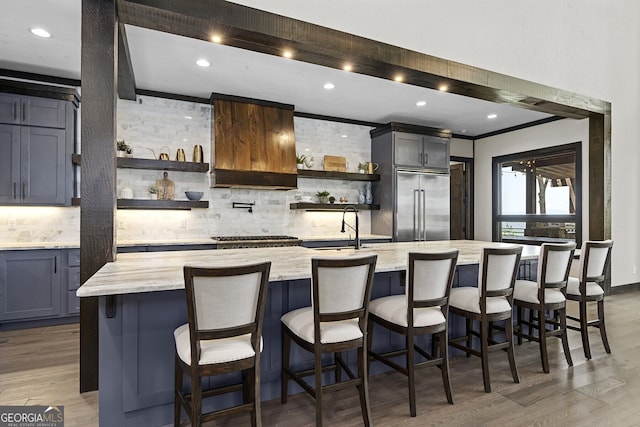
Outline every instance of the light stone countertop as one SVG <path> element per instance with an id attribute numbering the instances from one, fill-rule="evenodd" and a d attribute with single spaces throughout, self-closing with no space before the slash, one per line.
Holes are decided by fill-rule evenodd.
<path id="1" fill-rule="evenodd" d="M 76 249 L 80 247 L 79 242 L 13 242 L 11 243 L 0 243 L 0 251 L 19 250 L 28 250 L 51 249 Z"/>
<path id="2" fill-rule="evenodd" d="M 408 253 L 412 251 L 441 251 L 455 248 L 459 250 L 458 264 L 478 264 L 482 247 L 508 247 L 513 245 L 492 242 L 456 240 L 452 241 L 410 242 L 366 244 L 358 252 L 353 249 L 318 249 L 299 247 L 246 248 L 240 249 L 163 252 L 151 252 L 119 254 L 116 261 L 105 265 L 83 285 L 77 290 L 77 296 L 82 297 L 100 296 L 184 289 L 183 266 L 216 267 L 272 261 L 269 281 L 309 279 L 311 274 L 311 257 L 338 257 L 363 255 L 373 253 L 378 255 L 376 272 L 398 271 L 405 270 L 408 260 Z M 523 245 L 522 259 L 536 258 L 539 252 L 539 246 Z"/>

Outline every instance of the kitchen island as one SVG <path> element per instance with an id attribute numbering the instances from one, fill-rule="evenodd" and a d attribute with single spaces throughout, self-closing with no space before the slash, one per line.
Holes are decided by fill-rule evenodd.
<path id="1" fill-rule="evenodd" d="M 409 251 L 437 251 L 455 248 L 460 251 L 454 286 L 476 284 L 481 249 L 487 246 L 496 247 L 507 246 L 500 243 L 461 240 L 457 241 L 383 243 L 365 245 L 359 252 L 352 249 L 288 247 L 120 254 L 116 262 L 106 264 L 76 292 L 79 297 L 99 297 L 99 379 L 100 425 L 169 425 L 172 419 L 174 347 L 173 330 L 186 322 L 186 307 L 182 269 L 184 265 L 214 267 L 271 261 L 270 283 L 263 335 L 265 346 L 262 353 L 261 388 L 263 401 L 279 397 L 280 383 L 281 339 L 280 316 L 286 312 L 310 304 L 311 258 L 316 257 L 350 256 L 372 252 L 378 255 L 372 298 L 404 292 L 404 277 Z M 401 345 L 402 338 L 377 329 L 374 344 L 378 350 Z M 522 257 L 525 276 L 532 269 L 528 262 L 537 258 L 539 247 L 525 245 Z M 217 407 L 237 403 L 238 396 L 220 396 L 210 403 Z M 302 352 L 294 352 L 291 359 L 309 367 L 312 359 Z M 458 320 L 450 328 L 457 332 L 462 330 L 462 321 Z M 378 364 L 372 364 L 372 375 L 384 369 Z M 354 362 L 355 355 L 348 354 L 347 363 Z M 292 384 L 289 391 L 295 393 L 301 390 Z M 232 376 L 220 380 L 228 382 L 238 377 Z"/>

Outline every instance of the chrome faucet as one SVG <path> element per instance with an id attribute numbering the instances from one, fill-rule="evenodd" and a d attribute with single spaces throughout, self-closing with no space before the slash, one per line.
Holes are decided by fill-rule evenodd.
<path id="1" fill-rule="evenodd" d="M 359 226 L 358 210 L 355 206 L 351 205 L 347 205 L 343 210 L 343 216 L 341 230 L 342 233 L 345 233 L 345 225 L 354 230 L 355 232 L 355 250 L 360 249 Z M 345 222 L 345 216 L 347 211 L 352 211 L 355 215 L 355 228 Z"/>

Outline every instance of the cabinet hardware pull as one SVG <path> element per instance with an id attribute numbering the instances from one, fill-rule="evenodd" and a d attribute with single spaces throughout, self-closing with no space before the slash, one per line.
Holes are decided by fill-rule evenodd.
<path id="1" fill-rule="evenodd" d="M 13 113 L 14 121 L 17 121 L 18 119 L 18 105 L 16 101 L 13 105 Z"/>
<path id="2" fill-rule="evenodd" d="M 15 181 L 13 184 L 13 198 L 16 199 L 17 197 L 17 184 Z"/>
<path id="3" fill-rule="evenodd" d="M 22 115 L 23 117 L 22 121 L 25 122 L 26 122 L 26 112 L 27 108 L 26 107 L 26 103 L 22 105 Z"/>
<path id="4" fill-rule="evenodd" d="M 58 274 L 57 273 L 58 258 L 56 255 L 54 258 L 54 274 Z"/>
<path id="5" fill-rule="evenodd" d="M 26 197 L 26 183 L 22 183 L 22 198 L 25 199 Z"/>

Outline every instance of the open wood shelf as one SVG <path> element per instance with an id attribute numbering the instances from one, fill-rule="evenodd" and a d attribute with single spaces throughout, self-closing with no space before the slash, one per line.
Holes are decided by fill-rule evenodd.
<path id="1" fill-rule="evenodd" d="M 352 206 L 359 210 L 380 210 L 380 204 L 355 204 L 345 203 L 337 204 L 310 203 L 290 203 L 290 209 L 293 210 L 322 211 L 341 211 L 347 206 Z"/>
<path id="2" fill-rule="evenodd" d="M 149 159 L 135 158 L 116 158 L 118 168 L 144 169 L 151 170 L 162 170 L 188 172 L 207 172 L 209 169 L 209 163 L 201 163 L 177 161 Z M 81 165 L 81 154 L 72 154 L 72 164 Z"/>
<path id="3" fill-rule="evenodd" d="M 298 169 L 298 177 L 304 178 L 308 177 L 313 178 L 334 179 L 358 181 L 380 181 L 380 174 L 367 174 L 347 172 L 330 171 L 306 169 Z"/>
<path id="4" fill-rule="evenodd" d="M 155 209 L 178 210 L 189 210 L 193 208 L 209 208 L 209 201 L 170 200 L 133 199 L 132 199 L 117 199 L 117 209 Z M 72 206 L 80 206 L 80 198 L 72 198 Z"/>

